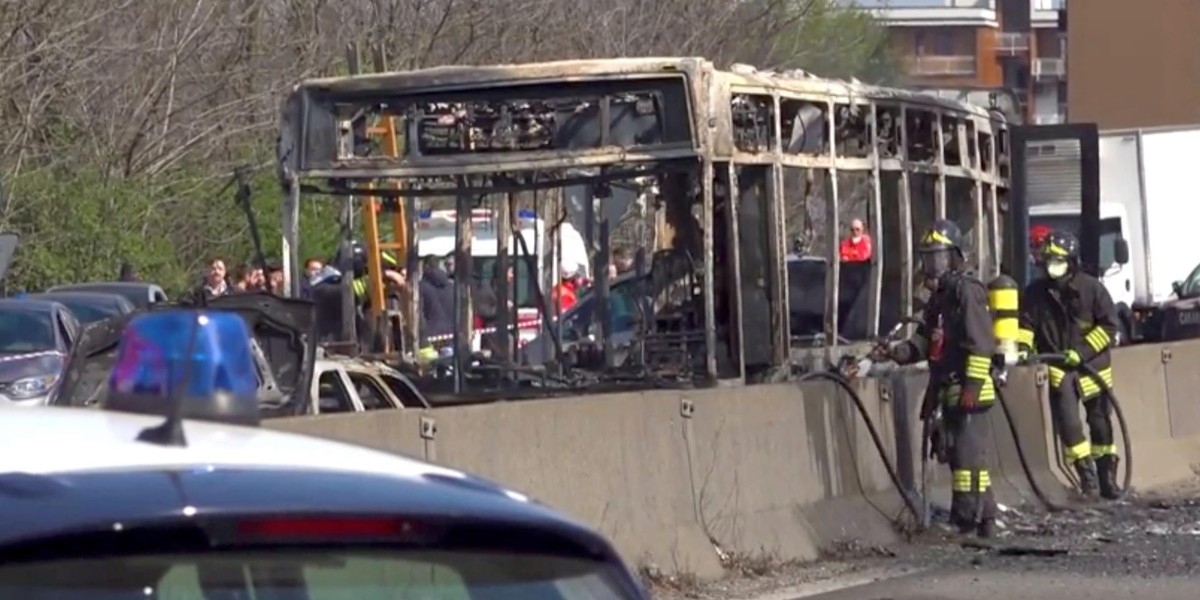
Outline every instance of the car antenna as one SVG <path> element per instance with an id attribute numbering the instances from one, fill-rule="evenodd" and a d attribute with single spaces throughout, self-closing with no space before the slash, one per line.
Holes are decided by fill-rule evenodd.
<path id="1" fill-rule="evenodd" d="M 188 359 L 185 363 L 184 372 L 177 388 L 170 396 L 168 403 L 168 412 L 166 420 L 158 426 L 150 427 L 143 430 L 137 436 L 138 441 L 164 446 L 187 447 L 187 440 L 182 426 L 183 418 L 183 406 L 186 400 L 187 388 L 194 370 L 191 358 L 195 352 L 201 324 L 201 319 L 207 319 L 203 314 L 198 314 L 192 323 L 185 355 Z"/>

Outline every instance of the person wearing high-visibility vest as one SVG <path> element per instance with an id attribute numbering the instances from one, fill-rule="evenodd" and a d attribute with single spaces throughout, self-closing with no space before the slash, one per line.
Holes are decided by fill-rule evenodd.
<path id="1" fill-rule="evenodd" d="M 1121 324 L 1112 298 L 1102 281 L 1080 269 L 1080 244 L 1075 235 L 1067 231 L 1053 231 L 1042 239 L 1036 256 L 1042 275 L 1025 288 L 1020 310 L 1019 351 L 1024 354 L 1039 352 L 1065 354 L 1065 364 L 1048 366 L 1049 394 L 1059 436 L 1066 449 L 1067 458 L 1078 474 L 1082 495 L 1093 496 L 1098 492 L 1105 499 L 1116 500 L 1122 494 L 1117 482 L 1118 455 L 1112 420 L 1112 406 L 1105 389 L 1113 386 L 1112 351 Z M 1089 365 L 1102 380 L 1072 368 L 1082 363 Z M 1084 408 L 1089 435 L 1085 435 L 1079 409 L 1080 402 Z"/>
<path id="2" fill-rule="evenodd" d="M 361 304 L 365 304 L 368 299 L 369 284 L 367 277 L 367 263 L 364 249 L 358 244 L 354 244 L 354 272 L 355 278 L 351 284 L 355 298 Z M 381 251 L 381 263 L 384 269 L 383 278 L 384 283 L 391 281 L 400 284 L 404 284 L 404 275 L 400 272 L 401 266 L 394 255 L 387 251 Z"/>
<path id="3" fill-rule="evenodd" d="M 922 237 L 919 246 L 921 273 L 932 295 L 923 313 L 923 321 L 914 337 L 893 345 L 887 353 L 897 364 L 911 364 L 926 359 L 929 364 L 929 380 L 921 410 L 922 420 L 934 415 L 940 405 L 948 434 L 944 457 L 952 472 L 951 523 L 963 534 L 975 531 L 981 538 L 994 535 L 996 507 L 989 469 L 990 423 L 985 416 L 997 397 L 991 367 L 995 346 L 992 317 L 989 311 L 987 288 L 977 276 L 966 267 L 962 230 L 950 220 L 936 220 Z"/>

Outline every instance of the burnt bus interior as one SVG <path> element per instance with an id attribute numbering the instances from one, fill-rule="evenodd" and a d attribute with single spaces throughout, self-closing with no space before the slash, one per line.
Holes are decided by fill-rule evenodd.
<path id="1" fill-rule="evenodd" d="M 828 347 L 870 340 L 922 307 L 926 293 L 912 275 L 919 232 L 940 216 L 955 220 L 964 230 L 968 263 L 986 279 L 998 273 L 1006 212 L 1009 142 L 1000 114 L 989 119 L 931 104 L 864 99 L 853 102 L 791 98 L 735 90 L 732 96 L 733 177 L 739 182 L 736 215 L 741 232 L 761 232 L 741 239 L 742 340 L 771 340 L 770 311 L 764 308 L 771 293 L 755 282 L 764 280 L 762 256 L 769 256 L 767 219 L 779 217 L 786 269 L 787 302 L 790 355 L 793 359 L 812 366 L 814 358 L 829 359 Z M 840 262 L 838 246 L 853 219 L 862 220 L 874 245 L 871 262 Z M 762 370 L 771 363 L 770 345 L 746 343 L 744 358 L 748 372 Z M 767 204 L 774 188 L 781 189 L 782 214 L 772 213 Z M 723 215 L 722 177 L 718 175 L 715 214 Z M 773 179 L 772 164 L 779 162 L 779 180 Z"/>
<path id="2" fill-rule="evenodd" d="M 454 262 L 455 354 L 418 373 L 425 392 L 532 394 L 620 386 L 691 384 L 730 377 L 756 381 L 775 376 L 800 354 L 868 340 L 920 307 L 921 295 L 912 273 L 916 234 L 940 214 L 956 220 L 967 234 L 970 262 L 984 274 L 995 272 L 1004 202 L 1008 142 L 1001 120 L 981 131 L 977 115 L 949 112 L 948 103 L 790 98 L 757 93 L 734 93 L 710 142 L 693 121 L 691 82 L 680 72 L 608 79 L 455 86 L 374 87 L 369 78 L 343 85 L 304 86 L 289 99 L 280 146 L 283 182 L 294 209 L 301 193 L 335 198 L 375 196 L 387 206 L 405 205 L 411 220 L 423 206 L 454 207 L 460 217 Z M 479 289 L 464 282 L 498 283 L 495 274 L 524 262 L 528 273 L 553 272 L 558 264 L 517 235 L 511 248 L 501 240 L 493 274 L 480 274 L 472 265 L 470 212 L 489 207 L 498 215 L 499 239 L 507 240 L 516 211 L 530 207 L 552 227 L 569 219 L 587 240 L 593 286 L 573 312 L 558 314 L 546 277 L 529 283 L 542 318 L 536 339 L 523 345 L 506 332 L 517 320 L 516 311 L 497 311 L 494 334 L 484 335 L 485 352 L 472 354 L 468 346 Z M 871 262 L 839 262 L 838 244 L 852 219 L 862 219 L 875 246 Z M 401 123 L 405 142 L 397 156 L 389 156 L 365 134 L 369 126 L 388 116 Z M 635 272 L 608 279 L 609 249 L 618 243 L 636 250 Z M 499 282 L 495 301 L 503 307 L 516 291 Z M 409 236 L 409 273 L 418 273 L 415 236 Z"/>
<path id="3" fill-rule="evenodd" d="M 296 172 L 306 179 L 298 191 L 329 196 L 382 196 L 414 207 L 452 204 L 459 214 L 460 229 L 455 260 L 456 337 L 454 358 L 430 375 L 427 385 L 456 392 L 518 385 L 535 391 L 584 386 L 602 389 L 623 382 L 690 381 L 705 374 L 702 245 L 695 226 L 675 235 L 672 220 L 696 220 L 690 208 L 698 203 L 700 184 L 687 83 L 681 74 L 643 78 L 505 85 L 501 87 L 407 93 L 308 89 L 292 98 L 292 115 L 303 115 Z M 510 217 L 527 207 L 552 224 L 574 217 L 592 255 L 592 297 L 581 309 L 559 315 L 546 279 L 530 283 L 543 319 L 537 339 L 521 347 L 505 332 L 517 319 L 515 312 L 499 311 L 495 334 L 484 336 L 488 357 L 469 356 L 467 334 L 474 320 L 466 307 L 478 290 L 462 284 L 478 272 L 472 267 L 470 219 L 460 218 L 478 208 L 491 208 Z M 545 248 L 532 247 L 523 236 L 513 236 L 513 246 L 498 254 L 494 273 L 479 274 L 490 283 L 514 264 L 529 273 L 557 271 Z M 405 143 L 399 156 L 387 156 L 366 134 L 367 126 L 389 116 L 404 124 Z M 608 281 L 608 253 L 615 236 L 637 251 L 635 273 Z M 498 285 L 496 304 L 505 307 L 515 291 Z M 418 272 L 411 240 L 409 271 Z M 403 182 L 401 188 L 379 185 L 384 179 Z"/>

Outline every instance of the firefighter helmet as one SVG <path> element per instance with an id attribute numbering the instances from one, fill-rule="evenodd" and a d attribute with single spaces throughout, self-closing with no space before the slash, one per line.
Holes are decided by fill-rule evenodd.
<path id="1" fill-rule="evenodd" d="M 945 219 L 939 219 L 930 226 L 921 237 L 919 247 L 919 252 L 932 252 L 952 249 L 962 253 L 962 234 L 960 228 L 952 221 Z"/>
<path id="2" fill-rule="evenodd" d="M 1037 253 L 1043 262 L 1057 258 L 1065 260 L 1071 263 L 1078 263 L 1080 244 L 1075 235 L 1070 232 L 1061 230 L 1054 230 L 1044 237 Z"/>

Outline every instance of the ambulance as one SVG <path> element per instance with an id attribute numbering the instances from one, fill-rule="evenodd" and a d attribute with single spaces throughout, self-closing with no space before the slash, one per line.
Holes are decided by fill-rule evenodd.
<path id="1" fill-rule="evenodd" d="M 533 210 L 520 209 L 514 233 L 507 244 L 514 270 L 514 299 L 517 309 L 518 345 L 524 345 L 539 335 L 542 317 L 535 285 L 539 285 L 548 302 L 552 288 L 560 282 L 560 264 L 575 264 L 584 278 L 591 279 L 591 261 L 584 238 L 572 224 L 566 221 L 549 227 Z M 457 216 L 455 210 L 422 210 L 418 216 L 417 251 L 420 258 L 439 258 L 452 256 L 456 248 Z M 473 274 L 475 279 L 489 284 L 493 277 L 498 259 L 498 214 L 487 207 L 472 210 L 472 240 Z M 472 339 L 472 348 L 477 351 L 481 348 L 481 336 L 494 330 L 481 328 L 478 323 Z M 536 267 L 532 277 L 525 251 L 535 259 Z M 449 342 L 441 339 L 432 342 Z"/>

